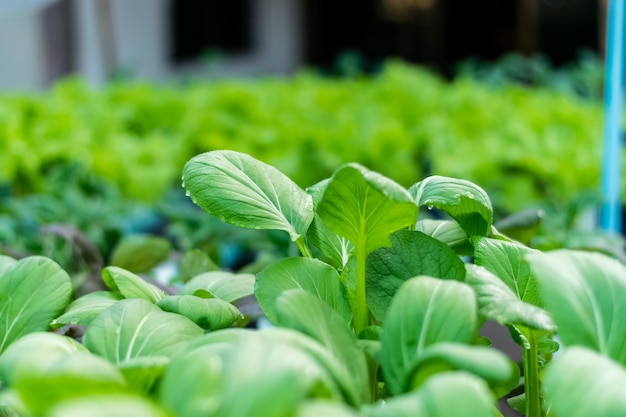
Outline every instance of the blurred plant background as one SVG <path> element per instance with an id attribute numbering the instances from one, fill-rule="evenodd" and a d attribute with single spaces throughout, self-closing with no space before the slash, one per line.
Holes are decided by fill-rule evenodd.
<path id="1" fill-rule="evenodd" d="M 76 274 L 77 288 L 103 265 L 121 262 L 120 247 L 151 247 L 137 273 L 180 262 L 197 249 L 222 268 L 255 272 L 270 260 L 294 251 L 285 235 L 235 229 L 208 217 L 189 201 L 179 183 L 183 164 L 195 154 L 216 149 L 232 149 L 245 152 L 282 170 L 304 188 L 328 177 L 342 163 L 357 161 L 408 187 L 431 173 L 468 179 L 486 189 L 493 201 L 499 228 L 537 248 L 577 247 L 603 251 L 623 258 L 623 237 L 605 235 L 596 229 L 595 212 L 601 200 L 599 188 L 601 166 L 604 26 L 605 2 L 598 0 L 535 0 L 463 2 L 448 0 L 391 0 L 332 2 L 277 0 L 197 1 L 149 0 L 5 1 L 0 7 L 0 213 L 0 252 L 19 257 L 31 254 L 48 255 Z"/>

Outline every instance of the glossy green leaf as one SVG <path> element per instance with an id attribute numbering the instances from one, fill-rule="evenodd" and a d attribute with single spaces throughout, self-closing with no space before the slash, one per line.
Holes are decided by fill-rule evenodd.
<path id="1" fill-rule="evenodd" d="M 558 336 L 565 346 L 581 345 L 601 353 L 626 366 L 626 304 L 623 299 L 626 292 L 626 266 L 610 257 L 596 253 L 563 249 L 549 253 L 533 254 L 528 257 L 532 268 L 537 276 L 541 297 L 546 309 L 552 316 L 558 328 Z"/>
<path id="2" fill-rule="evenodd" d="M 314 219 L 308 231 L 307 236 L 310 242 L 319 252 L 316 257 L 321 260 L 335 267 L 338 271 L 342 270 L 347 263 L 353 246 L 345 237 L 340 236 L 329 228 L 320 217 L 318 214 L 315 214 Z M 326 188 L 330 182 L 330 178 L 321 181 L 305 190 L 313 197 L 314 208 L 318 206 L 324 195 Z"/>
<path id="3" fill-rule="evenodd" d="M 616 417 L 626 415 L 626 369 L 616 362 L 598 353 L 582 347 L 572 347 L 566 349 L 564 353 L 550 364 L 544 373 L 543 380 L 544 402 L 549 409 L 551 417 Z"/>
<path id="4" fill-rule="evenodd" d="M 517 294 L 512 291 L 502 280 L 483 267 L 472 264 L 465 264 L 467 272 L 465 282 L 472 287 L 475 291 L 481 316 L 504 325 L 510 324 L 515 325 L 522 325 L 534 329 L 550 331 L 554 331 L 556 327 L 551 317 L 544 309 L 520 300 Z"/>
<path id="5" fill-rule="evenodd" d="M 453 372 L 434 376 L 425 383 L 419 390 L 389 399 L 385 402 L 384 406 L 374 405 L 367 407 L 363 413 L 365 417 L 440 417 L 444 416 L 465 417 L 497 417 L 494 399 L 483 381 L 471 375 L 460 372 Z"/>
<path id="6" fill-rule="evenodd" d="M 22 374 L 27 374 L 33 370 L 45 368 L 50 363 L 60 357 L 73 354 L 77 352 L 89 352 L 84 346 L 75 340 L 68 337 L 48 332 L 34 332 L 22 337 L 16 341 L 3 352 L 0 356 L 0 381 L 6 384 L 12 384 L 15 378 Z"/>
<path id="7" fill-rule="evenodd" d="M 323 197 L 316 208 L 317 213 L 325 224 L 336 234 L 347 239 L 357 247 L 362 246 L 366 254 L 382 246 L 389 246 L 390 242 L 388 236 L 395 231 L 415 224 L 418 210 L 407 191 L 397 183 L 375 172 L 369 170 L 358 164 L 353 163 L 342 166 L 334 173 L 324 192 Z"/>
<path id="8" fill-rule="evenodd" d="M 242 153 L 224 150 L 205 153 L 194 157 L 183 168 L 183 185 L 194 202 L 208 213 L 226 222 L 237 226 L 258 229 L 273 229 L 287 231 L 293 242 L 305 235 L 314 215 L 312 198 L 285 175 L 273 167 Z"/>
<path id="9" fill-rule="evenodd" d="M 354 406 L 369 401 L 367 365 L 364 354 L 356 345 L 356 338 L 349 325 L 341 316 L 318 297 L 302 289 L 290 289 L 282 293 L 276 300 L 277 325 L 291 328 L 309 336 L 316 340 L 328 349 L 337 360 L 333 368 L 340 371 L 340 386 L 348 398 L 348 402 Z"/>
<path id="10" fill-rule="evenodd" d="M 259 304 L 269 319 L 274 322 L 277 318 L 276 307 L 276 299 L 287 289 L 300 288 L 316 296 L 335 310 L 346 323 L 350 321 L 352 317 L 349 302 L 338 273 L 333 267 L 317 259 L 297 257 L 279 259 L 265 268 L 257 275 L 255 293 Z"/>
<path id="11" fill-rule="evenodd" d="M 520 372 L 519 367 L 503 353 L 490 347 L 482 346 L 474 346 L 457 343 L 442 342 L 427 347 L 421 356 L 419 356 L 413 366 L 413 376 L 409 386 L 406 391 L 412 390 L 421 385 L 435 374 L 452 370 L 461 370 L 475 375 L 488 382 L 496 397 L 501 397 L 507 394 L 519 384 Z"/>
<path id="12" fill-rule="evenodd" d="M 473 255 L 474 249 L 466 233 L 456 221 L 448 220 L 422 219 L 416 222 L 415 230 L 421 232 L 446 244 L 455 251 L 458 255 Z"/>
<path id="13" fill-rule="evenodd" d="M 73 324 L 85 326 L 89 325 L 97 315 L 118 301 L 123 299 L 123 295 L 107 291 L 96 291 L 80 297 L 70 303 L 66 310 L 62 315 L 51 322 L 51 327 L 56 329 L 68 324 Z"/>
<path id="14" fill-rule="evenodd" d="M 165 312 L 150 302 L 140 299 L 128 299 L 120 301 L 101 313 L 97 318 L 92 321 L 83 338 L 84 345 L 91 351 L 107 359 L 116 364 L 120 364 L 135 357 L 150 356 L 170 356 L 192 339 L 204 333 L 202 329 L 190 320 L 178 314 Z"/>
<path id="15" fill-rule="evenodd" d="M 157 302 L 157 306 L 165 311 L 180 314 L 188 318 L 204 329 L 212 331 L 228 327 L 238 320 L 242 318 L 242 315 L 236 307 L 229 302 L 216 298 L 205 299 L 191 295 L 181 295 L 177 296 L 168 296 Z"/>
<path id="16" fill-rule="evenodd" d="M 463 263 L 453 250 L 443 243 L 420 232 L 405 230 L 400 230 L 390 235 L 391 247 L 374 250 L 367 258 L 366 279 L 367 297 L 368 307 L 375 318 L 380 322 L 385 321 L 385 315 L 392 298 L 398 289 L 406 280 L 419 275 L 425 275 L 444 279 L 463 280 L 465 275 L 465 271 Z"/>
<path id="17" fill-rule="evenodd" d="M 165 371 L 170 362 L 169 357 L 159 356 L 145 356 L 141 357 L 134 357 L 116 365 L 123 375 L 126 382 L 129 387 L 136 392 L 144 394 L 150 393 L 156 385 Z"/>
<path id="18" fill-rule="evenodd" d="M 150 271 L 155 267 L 168 258 L 172 248 L 168 240 L 164 238 L 156 236 L 135 234 L 123 238 L 114 249 L 111 255 L 111 259 L 110 264 L 135 273 L 145 273 Z"/>
<path id="19" fill-rule="evenodd" d="M 207 293 L 211 295 L 227 302 L 233 302 L 250 295 L 254 294 L 255 276 L 251 274 L 245 274 L 222 271 L 211 271 L 195 276 L 181 288 L 180 295 L 195 295 L 203 297 Z"/>
<path id="20" fill-rule="evenodd" d="M 102 395 L 82 397 L 62 402 L 54 406 L 49 412 L 46 417 L 153 417 L 167 417 L 172 415 L 157 405 L 145 398 L 128 394 L 104 394 Z"/>
<path id="21" fill-rule="evenodd" d="M 185 252 L 180 263 L 180 278 L 183 282 L 187 282 L 196 276 L 206 272 L 217 271 L 219 270 L 219 266 L 215 264 L 213 260 L 204 252 L 199 249 L 192 249 Z"/>
<path id="22" fill-rule="evenodd" d="M 348 262 L 350 255 L 354 248 L 353 244 L 349 242 L 346 238 L 340 236 L 332 231 L 328 227 L 317 214 L 308 232 L 308 237 L 313 246 L 319 249 L 320 253 L 319 258 L 323 261 L 328 263 L 338 270 L 342 270 Z"/>
<path id="23" fill-rule="evenodd" d="M 422 206 L 435 207 L 444 211 L 457 221 L 469 237 L 478 235 L 485 236 L 490 232 L 493 218 L 493 210 L 490 198 L 482 188 L 467 180 L 438 176 L 431 176 L 410 187 L 409 191 L 417 205 Z"/>
<path id="24" fill-rule="evenodd" d="M 2 377 L 19 399 L 20 404 L 28 410 L 28 415 L 44 415 L 49 408 L 61 401 L 86 395 L 121 392 L 126 389 L 125 381 L 121 373 L 109 362 L 90 353 L 75 341 L 64 336 L 48 333 L 34 333 L 22 338 L 9 347 L 0 358 L 0 366 Z"/>
<path id="25" fill-rule="evenodd" d="M 332 379 L 315 358 L 296 341 L 308 341 L 304 343 L 316 345 L 314 341 L 296 332 L 283 329 L 272 329 L 261 332 L 253 332 L 240 329 L 230 329 L 208 334 L 194 341 L 174 357 L 164 376 L 160 389 L 160 398 L 167 407 L 176 411 L 179 417 L 195 417 L 201 415 L 239 416 L 256 415 L 271 417 L 280 417 L 293 414 L 298 404 L 307 396 L 314 398 L 340 398 Z M 276 393 L 280 393 L 281 400 L 277 401 Z"/>
<path id="26" fill-rule="evenodd" d="M 114 266 L 110 266 L 103 269 L 102 274 L 103 281 L 112 291 L 119 292 L 123 297 L 128 299 L 135 298 L 143 299 L 155 303 L 165 296 L 165 292 L 154 285 L 150 284 L 139 276 L 127 270 Z"/>
<path id="27" fill-rule="evenodd" d="M 0 276 L 0 353 L 18 338 L 32 332 L 47 330 L 51 321 L 63 312 L 70 300 L 72 289 L 71 281 L 67 273 L 57 264 L 48 258 L 34 256 L 25 258 L 10 265 Z"/>
<path id="28" fill-rule="evenodd" d="M 472 289 L 464 283 L 427 277 L 416 277 L 405 282 L 396 293 L 389 308 L 381 337 L 382 347 L 382 369 L 390 390 L 396 395 L 406 391 L 409 385 L 408 381 L 412 376 L 412 366 L 421 357 L 428 346 L 442 342 L 470 343 L 476 332 L 477 322 L 476 300 Z"/>
<path id="29" fill-rule="evenodd" d="M 515 295 L 520 300 L 541 307 L 535 274 L 531 270 L 527 260 L 525 259 L 526 255 L 537 252 L 537 251 L 520 244 L 506 241 L 489 238 L 479 238 L 474 240 L 475 252 L 475 264 L 482 266 L 500 278 Z"/>

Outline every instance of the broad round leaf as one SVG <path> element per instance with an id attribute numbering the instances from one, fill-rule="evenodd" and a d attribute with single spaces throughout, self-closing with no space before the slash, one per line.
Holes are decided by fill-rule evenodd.
<path id="1" fill-rule="evenodd" d="M 85 326 L 89 325 L 97 315 L 118 301 L 123 300 L 123 295 L 107 291 L 95 291 L 80 297 L 73 301 L 67 308 L 63 315 L 62 315 L 51 322 L 51 327 L 56 329 L 68 324 L 73 324 Z"/>
<path id="2" fill-rule="evenodd" d="M 165 312 L 150 302 L 140 299 L 126 299 L 118 302 L 100 314 L 97 318 L 92 321 L 83 338 L 84 345 L 91 351 L 117 364 L 136 357 L 151 356 L 170 356 L 192 339 L 204 333 L 202 329 L 186 317 L 177 314 Z"/>
<path id="3" fill-rule="evenodd" d="M 406 391 L 407 379 L 412 377 L 412 366 L 421 357 L 428 346 L 441 342 L 449 342 L 468 343 L 476 333 L 477 321 L 476 300 L 472 289 L 464 283 L 427 277 L 416 277 L 405 282 L 394 296 L 386 317 L 381 338 L 382 346 L 382 357 L 381 363 L 384 375 L 390 389 L 395 395 Z"/>
<path id="4" fill-rule="evenodd" d="M 62 340 L 63 336 L 57 336 L 57 341 L 48 338 L 30 339 L 23 346 L 26 350 L 9 356 L 18 359 L 18 365 L 14 366 L 10 381 L 10 388 L 16 392 L 24 406 L 29 410 L 28 415 L 45 415 L 47 410 L 58 402 L 87 395 L 122 392 L 127 389 L 123 376 L 111 363 L 88 352 L 83 348 L 75 348 L 72 343 Z M 33 342 L 44 342 L 36 347 Z M 48 351 L 51 346 L 55 351 Z"/>
<path id="5" fill-rule="evenodd" d="M 125 298 L 137 298 L 146 300 L 155 303 L 165 296 L 165 292 L 133 273 L 122 268 L 114 266 L 110 266 L 103 269 L 102 274 L 103 282 L 113 291 L 119 292 Z"/>
<path id="6" fill-rule="evenodd" d="M 254 332 L 238 329 L 231 329 L 208 334 L 196 340 L 174 357 L 164 376 L 160 389 L 160 398 L 167 407 L 176 411 L 179 417 L 194 417 L 202 415 L 242 416 L 255 415 L 273 417 L 280 417 L 293 414 L 298 405 L 306 396 L 340 398 L 332 379 L 314 356 L 295 341 L 309 339 L 304 335 L 283 329 L 273 329 L 262 332 Z M 310 339 L 307 343 L 316 343 Z"/>
<path id="7" fill-rule="evenodd" d="M 227 302 L 233 302 L 253 294 L 254 292 L 255 276 L 251 274 L 234 273 L 225 271 L 212 271 L 197 275 L 184 285 L 180 292 L 181 295 L 200 295 L 196 292 L 204 290 L 209 293 L 214 297 L 218 298 Z"/>
<path id="8" fill-rule="evenodd" d="M 364 412 L 364 417 L 440 417 L 444 416 L 465 417 L 497 417 L 494 399 L 483 381 L 469 374 L 458 372 L 452 372 L 434 376 L 428 380 L 419 390 L 389 399 L 385 402 L 384 406 L 374 405 L 367 407 Z"/>
<path id="9" fill-rule="evenodd" d="M 326 187 L 322 199 L 316 208 L 316 212 L 322 220 L 334 233 L 347 239 L 357 248 L 361 246 L 366 254 L 382 246 L 389 246 L 389 235 L 395 231 L 415 224 L 418 208 L 413 202 L 410 194 L 402 186 L 391 180 L 358 164 L 352 163 L 342 166 L 334 173 Z"/>
<path id="10" fill-rule="evenodd" d="M 318 297 L 336 311 L 345 322 L 350 322 L 352 318 L 352 313 L 345 289 L 336 270 L 329 265 L 316 259 L 297 257 L 281 259 L 270 264 L 258 274 L 255 289 L 255 293 L 260 306 L 271 321 L 275 322 L 277 318 L 276 307 L 276 299 L 287 289 L 300 288 Z"/>
<path id="11" fill-rule="evenodd" d="M 444 211 L 457 221 L 469 237 L 477 235 L 484 236 L 490 232 L 493 218 L 493 210 L 491 201 L 485 191 L 472 182 L 466 180 L 439 176 L 431 176 L 410 187 L 409 191 L 413 197 L 415 202 L 419 206 L 435 207 Z"/>
<path id="12" fill-rule="evenodd" d="M 465 275 L 465 271 L 463 263 L 453 250 L 443 243 L 420 232 L 405 230 L 400 230 L 390 235 L 391 247 L 378 249 L 369 254 L 366 265 L 366 279 L 368 308 L 379 322 L 384 322 L 386 313 L 392 298 L 398 289 L 406 280 L 419 275 L 462 281 Z"/>
<path id="13" fill-rule="evenodd" d="M 255 159 L 248 155 L 234 151 L 218 150 L 196 156 L 187 162 L 183 170 L 183 186 L 194 202 L 208 213 L 227 223 L 246 228 L 283 230 L 289 233 L 291 240 L 295 241 L 305 234 L 314 217 L 312 197 L 301 189 L 290 179 L 275 168 Z"/>
<path id="14" fill-rule="evenodd" d="M 496 397 L 501 397 L 507 394 L 519 384 L 520 373 L 518 365 L 501 352 L 490 347 L 482 346 L 474 346 L 457 343 L 441 342 L 427 347 L 413 365 L 412 379 L 408 381 L 411 385 L 407 387 L 407 391 L 416 388 L 429 379 L 432 375 L 451 370 L 461 370 L 475 375 L 488 382 Z"/>
<path id="15" fill-rule="evenodd" d="M 165 311 L 175 313 L 185 316 L 204 329 L 212 331 L 228 327 L 238 320 L 243 316 L 235 306 L 223 300 L 216 298 L 207 299 L 198 297 L 191 295 L 180 295 L 178 296 L 168 296 L 160 300 L 156 305 Z"/>
<path id="16" fill-rule="evenodd" d="M 550 415 L 554 417 L 594 417 L 601 416 L 605 417 L 626 415 L 626 370 L 616 362 L 602 355 L 582 347 L 572 347 L 566 349 L 564 353 L 549 365 L 544 374 L 542 384 L 546 406 L 550 408 Z"/>
<path id="17" fill-rule="evenodd" d="M 58 357 L 70 355 L 76 352 L 89 352 L 83 345 L 71 338 L 48 332 L 35 332 L 22 337 L 9 346 L 0 356 L 0 380 L 7 384 L 12 384 L 14 377 L 22 372 L 27 374 L 33 370 L 45 368 L 50 363 L 54 362 Z"/>
<path id="18" fill-rule="evenodd" d="M 511 290 L 502 280 L 483 267 L 472 264 L 465 264 L 467 272 L 465 282 L 473 288 L 476 294 L 480 313 L 483 317 L 504 325 L 522 325 L 533 329 L 550 331 L 554 331 L 556 327 L 551 317 L 544 309 L 520 300 L 518 295 Z"/>
<path id="19" fill-rule="evenodd" d="M 282 293 L 276 301 L 277 325 L 286 327 L 296 330 L 313 338 L 326 347 L 337 360 L 333 374 L 337 377 L 340 387 L 348 399 L 348 403 L 356 406 L 369 400 L 369 392 L 367 366 L 366 359 L 361 349 L 356 346 L 356 338 L 349 325 L 338 313 L 316 296 L 301 289 L 290 289 Z"/>
<path id="20" fill-rule="evenodd" d="M 473 255 L 474 249 L 466 233 L 456 221 L 451 220 L 423 219 L 416 222 L 415 230 L 419 231 L 446 244 L 455 251 L 458 255 L 464 255 L 468 256 Z"/>
<path id="21" fill-rule="evenodd" d="M 538 252 L 521 244 L 490 238 L 478 238 L 474 240 L 475 251 L 474 255 L 476 264 L 484 267 L 502 280 L 506 285 L 515 295 L 518 300 L 541 307 L 535 274 L 531 270 L 530 266 L 525 258 L 526 255 Z"/>
<path id="22" fill-rule="evenodd" d="M 56 263 L 45 257 L 34 256 L 25 258 L 10 265 L 0 276 L 0 353 L 6 349 L 11 343 L 20 337 L 32 332 L 47 330 L 51 321 L 63 312 L 70 300 L 72 289 L 71 281 L 67 273 Z"/>
<path id="23" fill-rule="evenodd" d="M 626 294 L 626 267 L 611 257 L 595 253 L 562 249 L 552 252 L 528 255 L 528 259 L 538 279 L 540 295 L 547 311 L 551 314 L 558 328 L 558 336 L 565 346 L 581 345 L 601 353 L 626 366 L 626 304 L 623 299 Z"/>

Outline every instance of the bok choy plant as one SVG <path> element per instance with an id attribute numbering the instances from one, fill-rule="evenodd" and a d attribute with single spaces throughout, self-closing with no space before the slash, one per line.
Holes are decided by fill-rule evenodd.
<path id="1" fill-rule="evenodd" d="M 353 163 L 339 167 L 331 177 L 304 190 L 275 168 L 243 153 L 221 150 L 198 155 L 187 163 L 183 172 L 184 187 L 193 201 L 211 215 L 236 226 L 284 231 L 301 254 L 272 261 L 256 275 L 217 270 L 202 259 L 203 268 L 185 268 L 186 280 L 166 292 L 123 267 L 110 265 L 101 270 L 104 289 L 71 300 L 71 280 L 65 271 L 45 257 L 32 257 L 19 260 L 0 256 L 0 417 L 144 416 L 149 417 L 314 417 L 383 417 L 502 416 L 495 400 L 520 392 L 509 400 L 512 407 L 529 417 L 608 417 L 626 415 L 626 328 L 621 300 L 626 292 L 626 267 L 607 255 L 565 249 L 551 252 L 533 250 L 495 229 L 490 199 L 479 186 L 464 180 L 431 175 L 407 189 L 378 173 Z M 524 352 L 521 366 L 493 347 L 479 332 L 486 319 L 505 325 Z M 238 303 L 253 296 L 272 326 L 251 329 Z M 436 219 L 424 215 L 431 209 L 443 214 Z M 78 335 L 67 331 L 72 328 L 83 329 Z"/>

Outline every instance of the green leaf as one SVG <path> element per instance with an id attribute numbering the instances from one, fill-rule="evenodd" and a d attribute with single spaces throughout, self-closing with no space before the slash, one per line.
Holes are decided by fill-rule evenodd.
<path id="1" fill-rule="evenodd" d="M 196 276 L 206 272 L 217 271 L 220 269 L 206 253 L 198 249 L 192 249 L 185 252 L 180 263 L 180 278 L 183 282 L 187 282 Z"/>
<path id="2" fill-rule="evenodd" d="M 455 251 L 458 255 L 473 255 L 474 249 L 466 233 L 456 221 L 448 220 L 423 219 L 416 222 L 415 230 L 421 232 L 446 244 Z"/>
<path id="3" fill-rule="evenodd" d="M 327 417 L 357 417 L 362 416 L 357 411 L 341 403 L 322 400 L 316 400 L 314 401 L 308 401 L 301 405 L 296 413 L 295 417 L 318 417 L 322 416 Z"/>
<path id="4" fill-rule="evenodd" d="M 273 167 L 244 154 L 232 151 L 220 150 L 206 153 L 196 156 L 187 162 L 183 170 L 183 185 L 194 202 L 208 213 L 227 223 L 242 227 L 258 229 L 274 229 L 288 232 L 293 242 L 305 235 L 314 215 L 312 198 L 285 175 Z"/>
<path id="5" fill-rule="evenodd" d="M 113 417 L 167 417 L 171 415 L 152 402 L 142 397 L 128 394 L 104 394 L 102 395 L 82 397 L 59 403 L 50 410 L 46 417 Z"/>
<path id="6" fill-rule="evenodd" d="M 208 293 L 211 297 L 215 297 L 228 302 L 233 302 L 250 295 L 254 294 L 255 276 L 251 274 L 246 274 L 234 273 L 223 271 L 213 271 L 200 274 L 194 277 L 188 282 L 183 287 L 180 291 L 180 295 L 194 295 L 206 298 L 211 298 L 204 296 Z"/>
<path id="7" fill-rule="evenodd" d="M 165 292 L 154 285 L 150 284 L 139 276 L 127 270 L 114 266 L 110 266 L 103 269 L 102 274 L 103 281 L 112 291 L 119 292 L 123 297 L 128 299 L 133 298 L 137 298 L 146 300 L 155 303 L 165 296 Z"/>
<path id="8" fill-rule="evenodd" d="M 342 317 L 319 298 L 301 289 L 292 289 L 283 292 L 276 301 L 277 325 L 291 328 L 312 337 L 326 347 L 338 361 L 333 368 L 341 370 L 340 387 L 345 392 L 350 404 L 357 405 L 369 401 L 367 364 L 363 352 L 356 346 L 356 338 L 349 325 Z"/>
<path id="9" fill-rule="evenodd" d="M 580 347 L 572 347 L 566 349 L 564 353 L 550 364 L 544 373 L 543 380 L 544 401 L 552 417 L 574 417 L 619 416 L 626 415 L 626 370 L 616 362 L 593 351 Z"/>
<path id="10" fill-rule="evenodd" d="M 70 338 L 50 333 L 34 333 L 21 338 L 9 347 L 0 357 L 0 370 L 3 380 L 8 383 L 11 390 L 16 393 L 22 406 L 28 410 L 27 415 L 45 415 L 47 410 L 58 402 L 87 395 L 121 392 L 126 389 L 124 379 L 119 371 L 109 362 L 90 353 L 81 345 Z"/>
<path id="11" fill-rule="evenodd" d="M 228 302 L 217 298 L 206 299 L 190 295 L 182 295 L 178 296 L 168 296 L 157 302 L 157 306 L 165 311 L 180 314 L 188 318 L 204 329 L 212 331 L 228 327 L 238 320 L 242 318 L 242 315 L 236 307 Z"/>
<path id="12" fill-rule="evenodd" d="M 431 176 L 417 183 L 408 189 L 418 206 L 435 207 L 446 212 L 457 221 L 469 237 L 478 235 L 485 236 L 490 232 L 493 218 L 493 209 L 489 197 L 482 188 L 467 180 L 437 176 Z"/>
<path id="13" fill-rule="evenodd" d="M 135 357 L 116 365 L 122 373 L 129 387 L 139 393 L 145 394 L 149 394 L 153 389 L 161 378 L 170 362 L 169 357 L 159 356 L 151 356 L 147 357 Z"/>
<path id="14" fill-rule="evenodd" d="M 74 324 L 84 326 L 89 325 L 97 315 L 118 301 L 124 298 L 119 294 L 107 291 L 96 291 L 80 297 L 73 301 L 62 315 L 51 322 L 51 327 L 55 329 L 59 328 L 67 324 Z"/>
<path id="15" fill-rule="evenodd" d="M 405 189 L 393 181 L 358 164 L 353 163 L 342 166 L 334 173 L 325 189 L 323 197 L 315 210 L 322 220 L 334 233 L 347 239 L 357 247 L 362 246 L 366 254 L 382 246 L 389 246 L 389 235 L 395 231 L 415 224 L 418 209 Z"/>
<path id="16" fill-rule="evenodd" d="M 271 329 L 261 332 L 254 332 L 241 329 L 229 329 L 208 334 L 192 342 L 174 357 L 163 378 L 160 388 L 160 399 L 169 409 L 176 410 L 179 417 L 194 417 L 204 415 L 240 416 L 257 415 L 267 417 L 281 417 L 293 414 L 297 406 L 305 397 L 316 398 L 341 398 L 332 379 L 306 346 L 313 347 L 321 352 L 325 351 L 319 344 L 306 336 L 286 329 Z M 276 393 L 280 393 L 281 400 L 277 401 Z"/>
<path id="17" fill-rule="evenodd" d="M 410 391 L 421 385 L 433 375 L 442 372 L 453 370 L 461 370 L 475 375 L 488 382 L 497 398 L 501 397 L 507 394 L 519 384 L 520 372 L 518 366 L 502 353 L 490 347 L 480 346 L 473 346 L 456 343 L 441 342 L 427 347 L 421 356 L 417 358 L 412 371 L 413 377 L 410 385 L 405 391 Z"/>
<path id="18" fill-rule="evenodd" d="M 48 332 L 34 332 L 22 337 L 6 349 L 0 356 L 0 381 L 7 384 L 12 384 L 14 379 L 22 373 L 28 373 L 30 369 L 41 369 L 58 357 L 72 354 L 76 352 L 89 352 L 84 346 L 75 340 L 68 337 Z"/>
<path id="19" fill-rule="evenodd" d="M 466 417 L 482 417 L 497 416 L 493 397 L 484 382 L 474 376 L 460 372 L 454 372 L 433 376 L 418 390 L 386 400 L 384 406 L 372 405 L 366 408 L 363 414 L 367 417 L 439 417 L 443 416 Z"/>
<path id="20" fill-rule="evenodd" d="M 352 315 L 348 299 L 337 271 L 331 266 L 316 259 L 297 257 L 279 259 L 265 268 L 257 275 L 255 293 L 260 306 L 269 319 L 273 322 L 277 321 L 276 300 L 286 289 L 300 288 L 318 297 L 336 311 L 346 323 L 350 322 Z"/>
<path id="21" fill-rule="evenodd" d="M 392 298 L 398 289 L 406 280 L 419 275 L 425 275 L 440 278 L 463 281 L 465 274 L 465 269 L 463 263 L 453 250 L 443 243 L 420 232 L 405 230 L 399 230 L 390 236 L 391 248 L 381 248 L 374 251 L 367 257 L 366 270 L 366 283 L 368 307 L 375 318 L 380 322 L 385 321 L 385 315 Z"/>
<path id="22" fill-rule="evenodd" d="M 524 393 L 508 398 L 507 401 L 508 405 L 514 410 L 518 412 L 520 415 L 524 415 L 526 412 L 526 397 L 525 393 Z"/>
<path id="23" fill-rule="evenodd" d="M 390 390 L 396 395 L 406 391 L 409 384 L 408 380 L 412 377 L 412 366 L 421 357 L 428 346 L 442 342 L 470 343 L 476 332 L 477 322 L 476 299 L 471 288 L 464 283 L 427 277 L 416 277 L 405 282 L 396 293 L 389 308 L 381 337 L 382 347 L 382 369 Z"/>
<path id="24" fill-rule="evenodd" d="M 521 301 L 541 307 L 535 274 L 531 270 L 527 260 L 525 259 L 526 255 L 537 252 L 537 251 L 520 244 L 489 238 L 478 238 L 474 239 L 475 253 L 475 264 L 482 266 L 500 278 L 515 295 Z"/>
<path id="25" fill-rule="evenodd" d="M 123 238 L 112 251 L 110 264 L 136 273 L 143 273 L 148 272 L 165 260 L 169 255 L 172 248 L 168 240 L 164 238 L 156 236 L 135 234 Z"/>
<path id="26" fill-rule="evenodd" d="M 120 364 L 135 357 L 152 356 L 170 356 L 192 339 L 204 333 L 202 329 L 187 318 L 177 314 L 165 312 L 150 302 L 140 299 L 126 299 L 118 302 L 100 314 L 97 318 L 92 321 L 83 338 L 84 345 L 91 351 L 107 359 L 116 364 Z"/>
<path id="27" fill-rule="evenodd" d="M 348 262 L 351 253 L 354 247 L 346 238 L 342 237 L 330 230 L 317 214 L 316 214 L 313 222 L 308 232 L 308 237 L 312 245 L 319 249 L 321 253 L 318 259 L 328 263 L 338 270 L 342 270 Z"/>
<path id="28" fill-rule="evenodd" d="M 67 273 L 57 264 L 48 258 L 34 256 L 25 258 L 12 264 L 0 276 L 0 353 L 18 338 L 32 332 L 47 330 L 51 321 L 63 312 L 70 300 L 72 289 L 71 281 Z"/>
<path id="29" fill-rule="evenodd" d="M 473 288 L 477 297 L 480 315 L 485 318 L 504 325 L 522 325 L 534 329 L 550 331 L 554 331 L 556 327 L 551 317 L 544 309 L 520 300 L 518 296 L 499 278 L 483 267 L 472 264 L 465 264 L 467 272 L 465 282 Z"/>
<path id="30" fill-rule="evenodd" d="M 546 309 L 552 316 L 558 328 L 558 335 L 564 346 L 580 345 L 601 353 L 626 366 L 626 319 L 626 305 L 623 298 L 626 293 L 626 267 L 611 257 L 595 253 L 562 249 L 552 252 L 528 255 L 528 259 L 538 279 L 540 293 Z"/>

